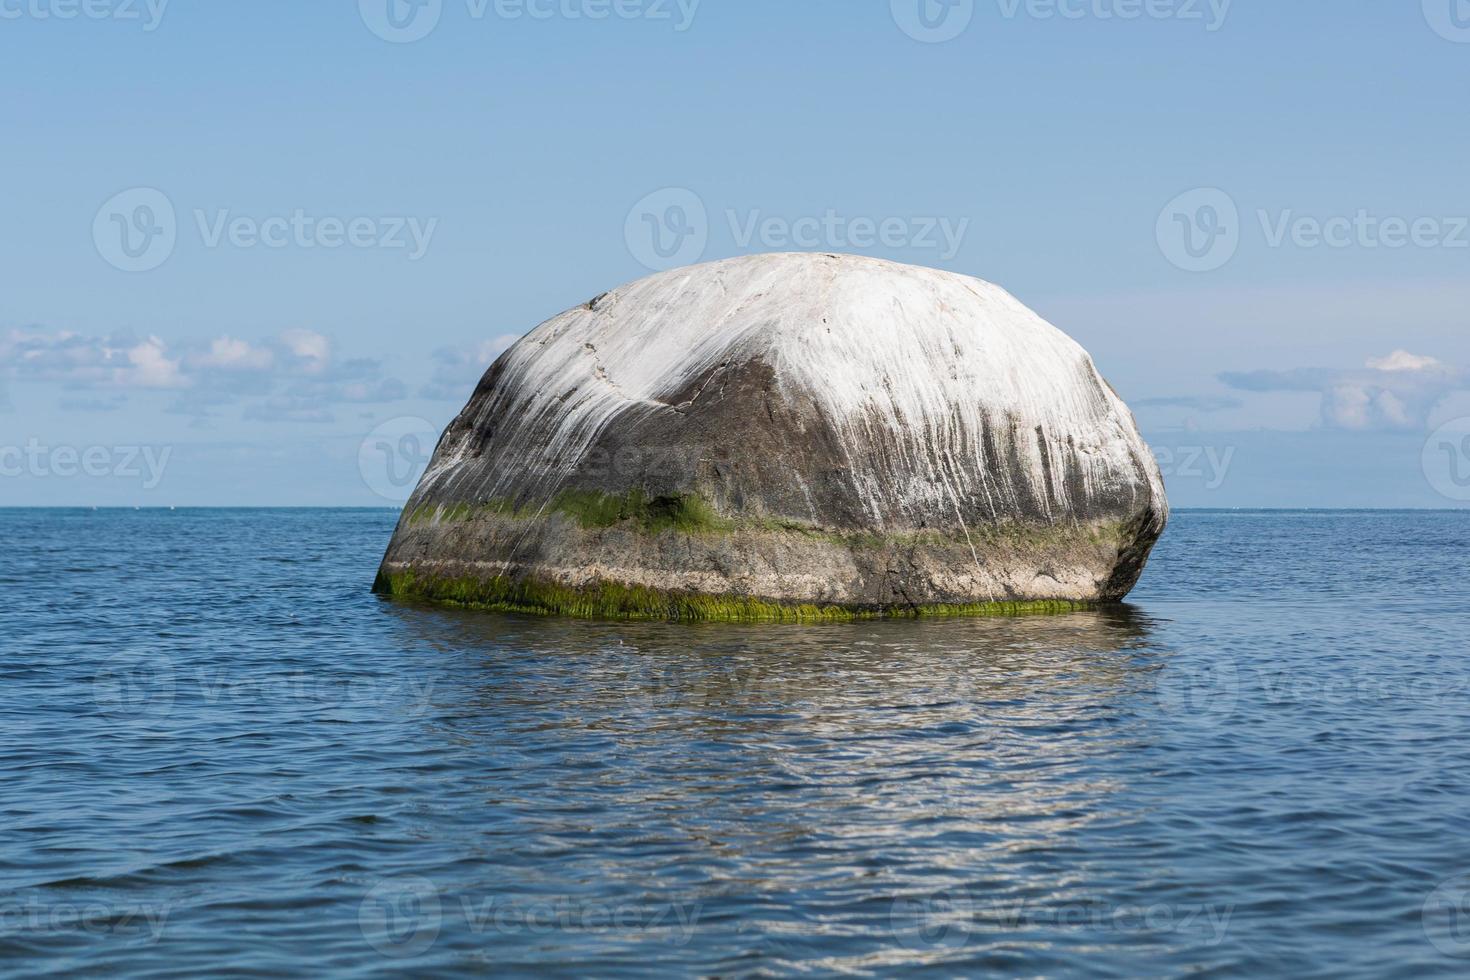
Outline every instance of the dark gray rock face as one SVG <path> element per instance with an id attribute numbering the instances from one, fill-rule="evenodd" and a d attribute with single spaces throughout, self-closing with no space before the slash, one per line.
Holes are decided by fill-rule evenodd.
<path id="1" fill-rule="evenodd" d="M 1079 346 L 994 285 L 950 273 L 851 256 L 780 254 L 745 257 L 656 275 L 608 293 L 536 327 L 494 364 L 442 439 L 393 536 L 378 580 L 380 591 L 528 610 L 613 615 L 731 618 L 982 612 L 1010 603 L 1082 603 L 1120 599 L 1133 587 L 1169 513 L 1161 476 L 1128 411 Z"/>

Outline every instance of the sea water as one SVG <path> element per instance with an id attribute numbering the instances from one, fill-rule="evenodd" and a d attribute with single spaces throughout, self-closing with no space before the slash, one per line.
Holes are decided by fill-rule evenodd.
<path id="1" fill-rule="evenodd" d="M 803 975 L 1251 976 L 1451 976 L 1470 972 L 1470 513 L 1177 512 L 1140 586 L 1124 607 L 1059 617 L 788 626 L 589 623 L 459 611 L 383 601 L 368 590 L 397 514 L 370 510 L 0 510 L 7 560 L 0 569 L 0 973 L 69 970 L 98 975 L 300 974 Z"/>

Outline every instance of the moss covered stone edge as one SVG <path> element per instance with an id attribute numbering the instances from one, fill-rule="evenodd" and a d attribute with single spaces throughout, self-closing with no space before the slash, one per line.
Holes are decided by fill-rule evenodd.
<path id="1" fill-rule="evenodd" d="M 780 603 L 751 597 L 672 592 L 605 581 L 584 587 L 573 587 L 530 578 L 433 576 L 411 571 L 391 572 L 384 570 L 379 572 L 373 591 L 384 596 L 428 601 L 476 610 L 596 619 L 709 622 L 850 622 L 862 620 L 1052 615 L 1096 609 L 1096 603 L 1059 600 L 882 606 L 874 607 Z"/>

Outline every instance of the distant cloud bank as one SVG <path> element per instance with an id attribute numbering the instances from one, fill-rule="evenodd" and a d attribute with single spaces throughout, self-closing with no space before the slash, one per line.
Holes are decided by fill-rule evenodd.
<path id="1" fill-rule="evenodd" d="M 1321 417 L 1325 427 L 1350 431 L 1382 431 L 1411 430 L 1425 427 L 1434 408 L 1447 397 L 1470 388 L 1470 374 L 1429 357 L 1398 350 L 1382 358 L 1370 358 L 1362 369 L 1346 370 L 1315 368 L 1222 373 L 1219 380 L 1235 389 L 1248 392 L 1302 392 L 1322 395 Z"/>
<path id="2" fill-rule="evenodd" d="M 60 407 L 76 411 L 107 411 L 120 406 L 129 391 L 170 391 L 175 397 L 165 410 L 204 419 L 226 405 L 243 404 L 243 417 L 268 421 L 326 422 L 334 419 L 333 406 L 392 402 L 408 397 L 405 383 L 384 375 L 380 360 L 338 357 L 330 338 L 310 330 L 293 329 L 256 343 L 228 336 L 171 345 L 154 334 L 141 339 L 124 333 L 103 337 L 64 331 L 12 330 L 0 337 L 0 379 L 55 382 L 74 393 L 63 398 Z"/>

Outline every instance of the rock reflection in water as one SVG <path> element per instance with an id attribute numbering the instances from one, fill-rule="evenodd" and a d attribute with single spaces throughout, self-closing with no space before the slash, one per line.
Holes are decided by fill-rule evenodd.
<path id="1" fill-rule="evenodd" d="M 818 627 L 638 624 L 529 619 L 400 606 L 394 609 L 416 644 L 440 644 L 473 661 L 475 684 L 435 693 L 461 702 L 438 705 L 430 725 L 448 725 L 467 751 L 482 753 L 485 806 L 514 812 L 519 840 L 501 842 L 492 874 L 508 885 L 524 873 L 632 893 L 700 905 L 794 942 L 816 942 L 827 927 L 782 913 L 796 900 L 833 915 L 833 928 L 872 930 L 871 956 L 896 939 L 942 956 L 958 927 L 971 954 L 989 932 L 996 941 L 1021 942 L 1014 910 L 1095 903 L 1098 885 L 1074 837 L 1089 827 L 1126 836 L 1139 802 L 1120 799 L 1130 767 L 1114 758 L 1152 735 L 1146 718 L 1126 707 L 1149 693 L 1161 652 L 1150 646 L 1151 619 L 1127 606 L 1055 617 L 849 624 Z M 935 931 L 934 915 L 953 915 L 958 893 L 962 922 Z"/>

